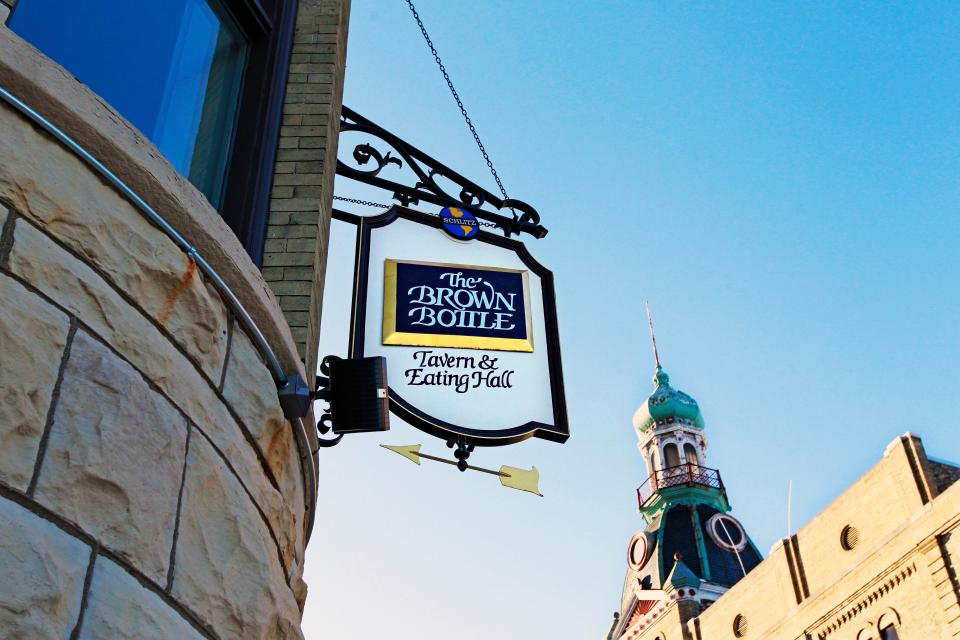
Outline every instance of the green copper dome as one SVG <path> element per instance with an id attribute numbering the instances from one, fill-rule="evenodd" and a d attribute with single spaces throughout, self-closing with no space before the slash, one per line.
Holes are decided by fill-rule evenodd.
<path id="1" fill-rule="evenodd" d="M 669 383 L 669 377 L 658 364 L 653 380 L 656 387 L 653 393 L 634 414 L 633 423 L 636 430 L 641 433 L 657 422 L 664 421 L 671 423 L 679 422 L 689 424 L 702 429 L 705 425 L 697 402 L 691 397 L 685 393 L 672 387 Z"/>

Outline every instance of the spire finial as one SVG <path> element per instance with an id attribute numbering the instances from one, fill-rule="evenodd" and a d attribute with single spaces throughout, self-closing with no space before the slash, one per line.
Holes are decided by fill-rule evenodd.
<path id="1" fill-rule="evenodd" d="M 655 357 L 656 366 L 658 370 L 661 368 L 657 347 L 649 302 L 647 299 L 646 304 L 646 310 L 653 349 Z"/>

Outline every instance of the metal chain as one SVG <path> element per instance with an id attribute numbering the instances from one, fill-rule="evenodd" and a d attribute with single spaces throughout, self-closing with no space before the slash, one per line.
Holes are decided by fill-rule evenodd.
<path id="1" fill-rule="evenodd" d="M 389 209 L 391 205 L 356 199 L 338 196 L 334 195 L 332 199 L 346 202 L 385 209 Z"/>
<path id="2" fill-rule="evenodd" d="M 495 181 L 504 199 L 508 198 L 505 188 L 494 166 L 462 101 L 458 94 L 440 57 L 415 7 L 412 0 L 406 0 L 409 7 L 442 74 L 450 91 L 456 102 Z"/>

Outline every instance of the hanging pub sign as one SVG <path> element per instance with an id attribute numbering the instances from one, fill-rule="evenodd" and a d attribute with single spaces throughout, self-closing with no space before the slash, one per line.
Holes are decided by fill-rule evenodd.
<path id="1" fill-rule="evenodd" d="M 381 215 L 354 219 L 358 226 L 357 251 L 349 353 L 352 358 L 380 356 L 386 358 L 391 411 L 413 426 L 443 439 L 463 439 L 480 446 L 506 445 L 534 436 L 563 443 L 569 436 L 563 385 L 552 273 L 533 258 L 522 242 L 479 230 L 478 220 L 468 211 L 449 207 L 437 217 L 396 206 Z"/>

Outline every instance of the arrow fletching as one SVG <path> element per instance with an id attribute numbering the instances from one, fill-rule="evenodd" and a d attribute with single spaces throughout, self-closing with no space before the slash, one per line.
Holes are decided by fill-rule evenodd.
<path id="1" fill-rule="evenodd" d="M 505 465 L 500 468 L 500 480 L 503 486 L 533 493 L 539 496 L 543 497 L 538 488 L 539 477 L 539 473 L 535 466 L 530 470 L 526 470 Z"/>
<path id="2" fill-rule="evenodd" d="M 419 465 L 420 465 L 420 455 L 419 451 L 421 446 L 419 443 L 415 445 L 398 446 L 380 445 L 383 447 L 399 454 Z"/>

